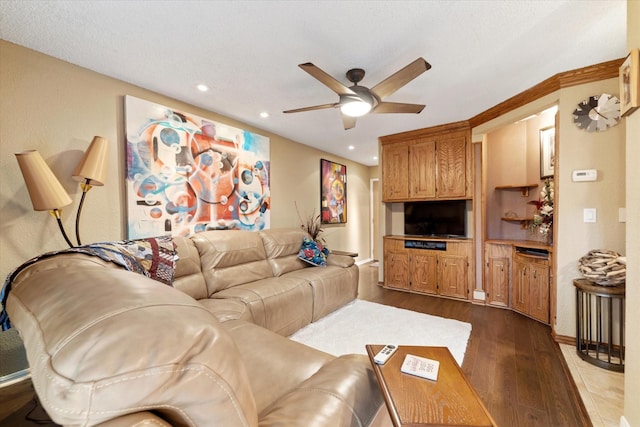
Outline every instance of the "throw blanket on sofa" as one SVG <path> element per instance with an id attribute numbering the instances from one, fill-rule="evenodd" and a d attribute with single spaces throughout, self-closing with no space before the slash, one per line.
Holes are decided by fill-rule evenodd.
<path id="1" fill-rule="evenodd" d="M 2 306 L 0 313 L 0 327 L 2 331 L 10 329 L 12 326 L 5 308 L 7 299 L 11 289 L 13 279 L 25 268 L 44 258 L 66 253 L 80 253 L 101 258 L 106 261 L 115 263 L 129 271 L 141 274 L 171 286 L 173 282 L 175 266 L 178 257 L 173 240 L 169 235 L 155 238 L 98 243 L 45 253 L 29 260 L 13 271 L 7 278 L 0 293 L 0 299 Z"/>

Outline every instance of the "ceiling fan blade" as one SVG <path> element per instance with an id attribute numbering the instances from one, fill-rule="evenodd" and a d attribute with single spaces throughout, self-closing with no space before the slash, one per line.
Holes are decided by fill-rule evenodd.
<path id="1" fill-rule="evenodd" d="M 384 80 L 371 89 L 372 92 L 381 99 L 392 94 L 412 80 L 414 79 L 424 72 L 431 68 L 431 65 L 422 58 L 419 58 L 389 77 Z"/>
<path id="2" fill-rule="evenodd" d="M 295 109 L 283 111 L 283 113 L 294 113 L 308 111 L 317 110 L 321 109 L 334 108 L 339 106 L 339 103 L 333 103 L 329 104 L 325 104 Z"/>
<path id="3" fill-rule="evenodd" d="M 356 93 L 340 82 L 322 70 L 311 63 L 305 63 L 303 64 L 299 64 L 300 69 L 301 68 L 312 76 L 339 95 L 348 94 L 352 95 L 356 95 Z"/>
<path id="4" fill-rule="evenodd" d="M 342 118 L 345 130 L 351 129 L 355 127 L 356 123 L 356 117 L 353 117 L 342 114 Z"/>
<path id="5" fill-rule="evenodd" d="M 388 102 L 380 102 L 370 113 L 413 113 L 418 114 L 424 109 L 425 105 L 415 104 L 400 103 Z"/>

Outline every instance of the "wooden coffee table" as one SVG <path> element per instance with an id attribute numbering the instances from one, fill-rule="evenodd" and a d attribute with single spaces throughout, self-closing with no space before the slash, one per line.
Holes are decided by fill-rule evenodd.
<path id="1" fill-rule="evenodd" d="M 367 352 L 377 378 L 393 423 L 395 427 L 406 426 L 497 426 L 451 354 L 447 347 L 400 346 L 392 357 L 383 365 L 376 364 L 372 359 L 385 345 L 366 345 Z M 437 382 L 403 373 L 399 370 L 407 354 L 438 360 L 440 364 Z"/>

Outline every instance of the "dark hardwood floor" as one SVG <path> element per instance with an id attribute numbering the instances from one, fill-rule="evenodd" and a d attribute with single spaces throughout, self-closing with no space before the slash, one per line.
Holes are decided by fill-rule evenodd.
<path id="1" fill-rule="evenodd" d="M 366 266 L 360 267 L 359 298 L 374 302 L 471 323 L 472 329 L 462 367 L 463 371 L 498 425 L 502 427 L 536 426 L 545 427 L 575 427 L 592 425 L 557 343 L 552 339 L 550 327 L 508 310 L 471 304 L 460 301 L 385 289 L 377 285 L 378 269 Z"/>
<path id="2" fill-rule="evenodd" d="M 592 426 L 559 348 L 551 337 L 550 328 L 535 321 L 507 310 L 476 305 L 464 302 L 385 289 L 377 285 L 378 269 L 365 265 L 360 267 L 359 298 L 374 302 L 471 323 L 472 329 L 462 368 L 497 424 L 502 427 L 534 426 L 547 427 L 569 427 Z M 38 403 L 30 381 L 26 380 L 20 383 L 0 388 L 0 426 L 23 427 L 39 425 L 54 426 Z"/>

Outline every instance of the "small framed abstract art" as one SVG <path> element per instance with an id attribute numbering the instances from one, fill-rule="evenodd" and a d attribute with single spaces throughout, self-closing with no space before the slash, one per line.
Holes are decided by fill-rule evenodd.
<path id="1" fill-rule="evenodd" d="M 324 159 L 320 159 L 321 203 L 321 224 L 335 224 L 347 222 L 347 172 L 346 167 L 347 166 Z"/>
<path id="2" fill-rule="evenodd" d="M 555 127 L 549 127 L 540 130 L 540 177 L 542 179 L 554 176 L 555 150 Z"/>

